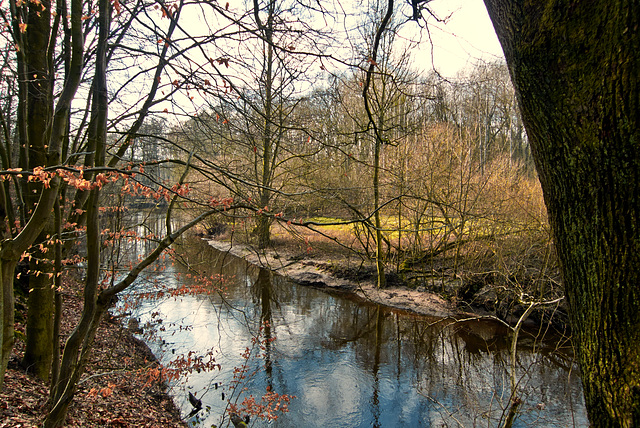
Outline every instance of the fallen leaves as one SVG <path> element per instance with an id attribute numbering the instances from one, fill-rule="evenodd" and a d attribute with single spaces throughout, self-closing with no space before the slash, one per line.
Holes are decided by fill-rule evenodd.
<path id="1" fill-rule="evenodd" d="M 180 420 L 179 412 L 158 382 L 144 387 L 144 377 L 133 374 L 157 366 L 153 355 L 144 343 L 135 338 L 115 319 L 108 317 L 101 324 L 86 372 L 70 407 L 65 427 L 163 427 L 174 428 L 187 426 Z M 0 396 L 0 428 L 29 427 L 41 426 L 46 409 L 49 390 L 45 383 L 25 372 L 19 363 L 23 355 L 24 342 L 18 341 L 11 358 Z M 75 326 L 81 310 L 80 298 L 66 294 L 62 329 L 67 333 Z M 23 331 L 23 325 L 16 325 L 16 330 Z M 65 284 L 65 289 L 73 288 L 74 284 Z"/>

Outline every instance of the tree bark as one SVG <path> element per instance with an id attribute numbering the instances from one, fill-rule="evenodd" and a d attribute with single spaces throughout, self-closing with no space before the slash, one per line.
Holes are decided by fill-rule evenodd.
<path id="1" fill-rule="evenodd" d="M 384 252 L 383 245 L 382 226 L 380 210 L 380 161 L 382 146 L 382 140 L 378 132 L 376 135 L 374 146 L 374 170 L 373 179 L 374 201 L 374 221 L 375 227 L 376 255 L 377 288 L 386 288 L 386 278 L 384 264 Z M 379 126 L 385 121 L 381 118 Z"/>
<path id="2" fill-rule="evenodd" d="M 51 65 L 49 61 L 49 45 L 52 32 L 50 14 L 51 2 L 47 0 L 41 4 L 30 3 L 28 9 L 28 29 L 25 33 L 26 50 L 24 54 L 27 79 L 26 131 L 28 135 L 22 139 L 22 144 L 27 145 L 28 165 L 23 166 L 24 170 L 48 166 L 48 156 L 47 152 L 53 107 Z M 45 221 L 46 225 L 34 243 L 46 245 L 33 250 L 30 265 L 28 307 L 26 327 L 27 337 L 23 365 L 38 377 L 48 381 L 52 358 L 53 322 L 53 293 L 51 273 L 53 269 L 50 249 L 45 243 L 51 234 L 50 221 Z M 26 196 L 27 204 L 26 210 L 32 211 L 37 203 L 43 188 L 42 182 L 29 182 L 25 187 L 28 191 Z"/>
<path id="3" fill-rule="evenodd" d="M 585 399 L 590 422 L 594 427 L 631 427 L 640 425 L 640 235 L 640 96 L 638 89 L 640 78 L 640 33 L 638 29 L 640 6 L 635 0 L 601 0 L 586 2 L 551 0 L 484 0 L 503 48 L 516 90 L 543 190 L 563 274 L 574 342 L 582 375 Z"/>
<path id="4" fill-rule="evenodd" d="M 11 352 L 14 342 L 14 303 L 13 281 L 16 262 L 14 259 L 3 260 L 3 258 L 0 262 L 0 279 L 2 282 L 2 295 L 0 301 L 1 328 L 2 338 L 0 360 L 0 390 L 3 384 L 3 381 Z"/>
<path id="5" fill-rule="evenodd" d="M 30 263 L 29 288 L 27 315 L 25 353 L 22 363 L 26 370 L 43 380 L 48 381 L 53 357 L 53 340 L 54 294 L 53 279 L 54 271 L 51 257 L 52 251 L 45 252 L 38 249 L 32 252 L 33 258 Z M 45 250 L 52 250 L 50 246 L 45 246 Z M 41 233 L 40 238 L 44 238 Z"/>

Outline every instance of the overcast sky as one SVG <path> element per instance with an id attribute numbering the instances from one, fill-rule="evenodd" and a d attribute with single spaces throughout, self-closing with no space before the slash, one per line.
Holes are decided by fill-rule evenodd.
<path id="1" fill-rule="evenodd" d="M 438 17 L 442 18 L 452 15 L 445 25 L 430 19 L 430 30 L 434 46 L 433 61 L 437 70 L 445 77 L 454 77 L 457 72 L 468 65 L 473 65 L 477 60 L 494 61 L 503 57 L 503 53 L 485 7 L 482 0 L 435 0 L 429 5 L 436 13 Z"/>

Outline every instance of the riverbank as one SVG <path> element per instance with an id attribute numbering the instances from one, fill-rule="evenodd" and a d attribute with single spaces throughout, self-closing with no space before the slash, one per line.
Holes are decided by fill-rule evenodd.
<path id="1" fill-rule="evenodd" d="M 79 384 L 77 393 L 69 409 L 66 427 L 160 427 L 175 428 L 188 426 L 180 419 L 180 414 L 162 384 L 150 376 L 158 365 L 154 356 L 144 343 L 133 336 L 133 332 L 122 326 L 119 319 L 108 316 L 101 322 L 86 371 Z M 24 350 L 24 341 L 19 339 L 14 348 L 4 380 L 4 387 L 0 394 L 0 428 L 29 427 L 40 427 L 45 417 L 49 388 L 47 384 L 26 372 L 20 364 Z M 63 338 L 75 325 L 81 311 L 81 301 L 80 296 L 69 294 L 65 296 L 62 324 Z M 24 306 L 19 303 L 16 329 L 18 338 L 24 337 L 23 312 L 19 309 Z"/>
<path id="2" fill-rule="evenodd" d="M 275 225 L 271 245 L 266 249 L 258 249 L 250 244 L 251 236 L 240 232 L 229 233 L 229 228 L 221 227 L 218 233 L 211 235 L 199 232 L 197 239 L 202 239 L 218 250 L 230 253 L 255 265 L 266 268 L 302 285 L 340 292 L 345 292 L 364 300 L 396 309 L 439 318 L 451 317 L 460 318 L 483 317 L 514 325 L 526 311 L 528 305 L 522 302 L 523 293 L 537 293 L 540 287 L 546 290 L 544 300 L 556 302 L 548 305 L 540 304 L 527 316 L 526 324 L 532 326 L 548 325 L 561 334 L 568 334 L 566 303 L 558 298 L 562 296 L 562 287 L 552 278 L 543 280 L 535 285 L 527 278 L 507 278 L 487 267 L 482 268 L 471 263 L 457 271 L 450 266 L 451 262 L 444 256 L 432 261 L 434 267 L 431 271 L 421 272 L 410 269 L 399 274 L 391 266 L 387 272 L 386 288 L 377 288 L 377 276 L 375 263 L 360 251 L 354 251 L 354 242 L 350 246 L 338 244 L 338 239 L 301 229 L 291 233 L 279 225 Z M 534 254 L 528 263 L 533 267 L 531 276 L 540 272 Z M 534 281 L 542 279 L 540 274 Z M 349 242 L 342 237 L 341 242 Z"/>
<path id="3" fill-rule="evenodd" d="M 216 249 L 244 259 L 248 262 L 272 271 L 302 285 L 342 292 L 350 293 L 364 300 L 402 310 L 424 315 L 438 317 L 446 317 L 460 315 L 465 313 L 449 301 L 436 294 L 414 289 L 400 285 L 392 285 L 382 289 L 377 288 L 375 278 L 368 275 L 363 275 L 359 278 L 355 277 L 350 266 L 361 262 L 354 260 L 348 260 L 346 255 L 340 256 L 340 261 L 335 260 L 337 255 L 319 251 L 310 251 L 303 255 L 293 246 L 275 246 L 266 250 L 257 250 L 248 245 L 215 240 L 205 238 L 206 242 Z M 342 275 L 336 273 L 342 271 Z"/>

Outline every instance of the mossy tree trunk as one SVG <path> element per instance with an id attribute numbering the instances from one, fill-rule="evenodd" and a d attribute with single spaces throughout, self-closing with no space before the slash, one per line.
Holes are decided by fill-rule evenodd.
<path id="1" fill-rule="evenodd" d="M 43 1 L 42 6 L 31 2 L 28 7 L 28 25 L 24 35 L 25 45 L 24 60 L 26 73 L 28 80 L 22 84 L 26 86 L 27 99 L 24 115 L 20 117 L 27 122 L 18 128 L 26 130 L 21 136 L 21 141 L 26 147 L 27 156 L 23 157 L 23 162 L 28 159 L 27 165 L 20 165 L 25 170 L 47 166 L 47 148 L 49 141 L 50 125 L 53 112 L 52 71 L 52 58 L 48 52 L 51 32 L 51 5 L 49 1 Z M 44 380 L 48 380 L 51 366 L 53 347 L 53 303 L 54 299 L 52 250 L 47 241 L 53 234 L 51 228 L 53 224 L 52 218 L 45 222 L 45 226 L 35 242 L 36 246 L 33 250 L 30 262 L 28 313 L 26 326 L 27 338 L 23 363 L 27 370 Z M 33 210 L 38 202 L 43 187 L 42 183 L 32 182 L 25 185 L 28 191 L 26 196 L 27 210 Z"/>
<path id="2" fill-rule="evenodd" d="M 602 0 L 586 2 L 551 0 L 484 0 L 503 48 L 517 93 L 544 194 L 564 278 L 574 342 L 577 351 L 590 423 L 595 427 L 625 427 L 640 426 L 640 107 L 640 31 L 640 5 L 637 1 L 619 0 Z"/>

